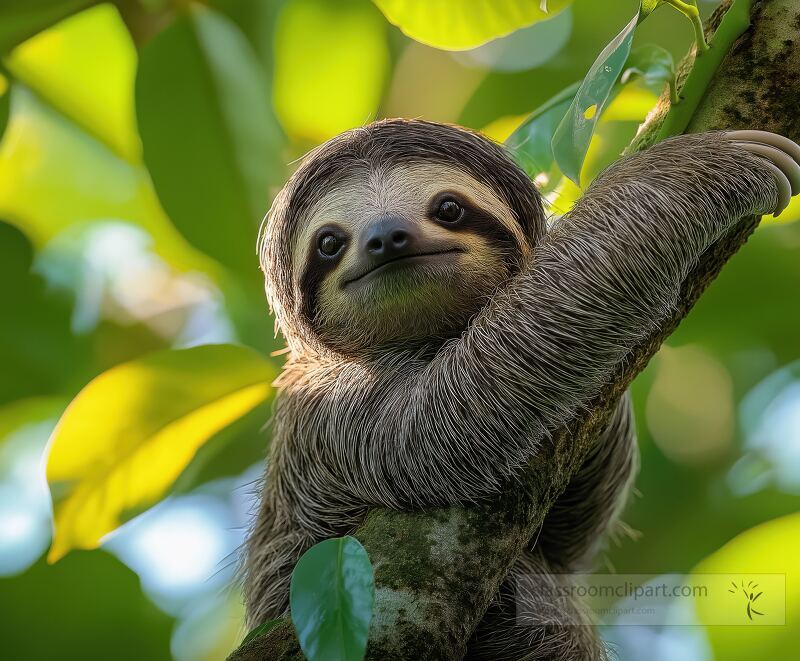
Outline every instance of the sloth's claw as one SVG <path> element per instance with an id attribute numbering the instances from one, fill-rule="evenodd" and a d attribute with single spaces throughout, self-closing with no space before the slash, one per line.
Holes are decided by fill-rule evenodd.
<path id="1" fill-rule="evenodd" d="M 789 154 L 774 147 L 765 144 L 736 142 L 734 143 L 750 152 L 762 157 L 778 167 L 786 177 L 791 185 L 791 190 L 793 195 L 800 193 L 800 163 L 794 160 Z"/>
<path id="2" fill-rule="evenodd" d="M 727 132 L 727 137 L 735 141 L 760 143 L 772 146 L 785 152 L 791 156 L 794 160 L 800 162 L 800 146 L 792 140 L 784 136 L 767 131 L 757 130 L 736 130 Z"/>
<path id="3" fill-rule="evenodd" d="M 763 159 L 775 177 L 779 195 L 778 205 L 774 213 L 777 217 L 787 207 L 793 195 L 800 194 L 800 145 L 784 136 L 760 130 L 738 130 L 728 132 L 725 136 L 739 147 Z"/>

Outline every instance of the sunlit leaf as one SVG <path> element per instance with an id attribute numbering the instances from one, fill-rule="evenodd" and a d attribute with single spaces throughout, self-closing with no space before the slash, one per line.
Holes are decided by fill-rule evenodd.
<path id="1" fill-rule="evenodd" d="M 555 159 L 562 172 L 573 181 L 579 185 L 580 171 L 599 118 L 609 99 L 631 51 L 631 46 L 636 27 L 656 6 L 657 0 L 643 0 L 637 13 L 626 26 L 606 47 L 594 62 L 579 88 L 572 103 L 557 129 L 553 138 L 553 151 Z"/>
<path id="2" fill-rule="evenodd" d="M 629 84 L 620 86 L 619 93 L 612 96 L 612 100 L 608 103 L 601 117 L 599 125 L 614 122 L 634 122 L 638 125 L 642 123 L 658 101 L 658 96 L 650 87 L 640 85 Z"/>
<path id="3" fill-rule="evenodd" d="M 366 551 L 355 538 L 347 536 L 323 541 L 309 549 L 299 560 L 292 574 L 290 593 L 290 605 L 291 615 L 302 649 L 309 661 L 360 661 L 364 657 L 374 601 L 374 581 L 372 567 Z"/>
<path id="4" fill-rule="evenodd" d="M 546 20 L 569 4 L 572 0 L 549 0 L 546 5 L 528 0 L 427 0 L 423 2 L 416 0 L 374 0 L 390 22 L 397 26 L 408 36 L 427 45 L 449 50 L 463 50 L 476 47 L 492 39 L 503 36 L 541 20 Z"/>
<path id="5" fill-rule="evenodd" d="M 136 67 L 136 52 L 130 36 L 116 8 L 110 5 L 102 5 L 82 12 L 38 34 L 16 48 L 7 60 L 7 65 L 14 76 L 81 127 L 111 147 L 113 151 L 132 161 L 138 160 L 140 152 L 139 138 L 136 131 L 133 98 L 134 79 Z"/>
<path id="6" fill-rule="evenodd" d="M 70 404 L 53 433 L 47 466 L 47 476 L 54 498 L 55 537 L 48 558 L 52 563 L 73 548 L 95 548 L 106 534 L 165 495 L 198 450 L 210 437 L 266 400 L 271 392 L 270 382 L 274 376 L 273 367 L 255 351 L 230 345 L 210 345 L 183 350 L 161 352 L 112 368 L 89 383 Z"/>
<path id="7" fill-rule="evenodd" d="M 0 5 L 0 53 L 5 53 L 19 43 L 70 15 L 93 3 L 94 0 L 4 0 Z"/>
<path id="8" fill-rule="evenodd" d="M 786 650 L 796 649 L 800 642 L 800 554 L 795 552 L 800 546 L 800 514 L 792 514 L 757 526 L 740 534 L 696 566 L 692 573 L 712 576 L 719 575 L 747 586 L 753 574 L 766 575 L 767 582 L 757 581 L 763 594 L 758 600 L 757 610 L 765 615 L 754 621 L 774 626 L 707 626 L 705 630 L 715 658 L 730 661 L 746 661 L 753 659 L 786 658 Z M 709 588 L 708 597 L 695 598 L 695 608 L 700 622 L 718 622 L 722 614 L 732 623 L 750 625 L 746 615 L 747 600 L 741 592 L 733 595 L 721 590 L 718 595 Z M 785 585 L 785 596 L 782 589 Z"/>
<path id="9" fill-rule="evenodd" d="M 514 72 L 528 71 L 542 66 L 563 50 L 573 33 L 573 12 L 571 6 L 547 19 L 537 22 L 528 27 L 519 29 L 508 35 L 493 40 L 469 51 L 450 54 L 456 61 L 471 67 L 484 67 L 493 71 Z"/>
<path id="10" fill-rule="evenodd" d="M 283 126 L 292 137 L 314 143 L 321 142 L 347 129 L 364 124 L 374 118 L 381 96 L 389 62 L 389 52 L 385 34 L 385 22 L 378 11 L 368 3 L 355 0 L 342 0 L 332 3 L 327 0 L 290 0 L 282 10 L 277 23 L 275 41 L 275 69 L 273 87 L 276 111 Z"/>
<path id="11" fill-rule="evenodd" d="M 251 275 L 257 272 L 254 250 L 258 224 L 269 206 L 271 185 L 283 179 L 279 131 L 273 119 L 265 73 L 245 37 L 231 21 L 204 8 L 195 7 L 151 40 L 142 50 L 136 83 L 136 112 L 144 150 L 144 158 L 161 201 L 174 224 L 195 245 L 228 266 Z"/>
<path id="12" fill-rule="evenodd" d="M 263 425 L 270 415 L 269 405 L 263 405 L 255 408 L 231 425 L 211 437 L 199 449 L 193 458 L 187 465 L 174 485 L 173 492 L 177 494 L 190 492 L 202 485 L 220 479 L 238 476 L 252 466 L 263 461 L 269 445 L 270 435 Z"/>

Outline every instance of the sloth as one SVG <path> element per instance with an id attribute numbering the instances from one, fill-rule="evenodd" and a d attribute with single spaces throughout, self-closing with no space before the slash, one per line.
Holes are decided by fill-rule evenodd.
<path id="1" fill-rule="evenodd" d="M 312 151 L 276 197 L 261 229 L 258 248 L 269 303 L 289 348 L 272 417 L 272 442 L 259 506 L 245 546 L 243 566 L 247 620 L 251 628 L 287 612 L 291 571 L 302 553 L 320 540 L 354 531 L 372 507 L 411 509 L 474 502 L 495 496 L 520 473 L 553 431 L 580 413 L 610 379 L 632 349 L 675 309 L 681 285 L 702 253 L 745 216 L 782 211 L 800 187 L 800 147 L 785 137 L 761 131 L 734 131 L 678 136 L 620 160 L 599 175 L 570 212 L 550 223 L 535 186 L 501 146 L 471 130 L 419 120 L 390 119 L 345 132 Z M 468 659 L 597 659 L 607 655 L 592 628 L 584 625 L 576 604 L 548 602 L 543 590 L 514 590 L 513 575 L 559 575 L 590 566 L 615 527 L 639 463 L 630 400 L 626 395 L 512 572 L 468 644 Z M 515 600 L 522 601 L 526 618 L 515 617 Z"/>

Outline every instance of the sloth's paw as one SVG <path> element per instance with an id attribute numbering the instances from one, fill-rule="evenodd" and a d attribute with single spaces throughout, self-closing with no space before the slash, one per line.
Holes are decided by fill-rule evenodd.
<path id="1" fill-rule="evenodd" d="M 771 132 L 756 130 L 736 130 L 725 133 L 725 137 L 741 148 L 765 160 L 767 165 L 774 174 L 779 193 L 778 205 L 774 212 L 777 217 L 789 204 L 791 197 L 800 193 L 800 145 L 788 138 Z"/>

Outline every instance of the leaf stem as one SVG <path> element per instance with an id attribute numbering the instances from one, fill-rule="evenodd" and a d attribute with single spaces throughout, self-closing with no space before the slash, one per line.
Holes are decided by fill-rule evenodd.
<path id="1" fill-rule="evenodd" d="M 734 0 L 723 18 L 713 37 L 713 49 L 704 57 L 696 59 L 680 91 L 680 103 L 671 107 L 658 132 L 657 141 L 683 133 L 690 121 L 718 68 L 736 40 L 746 31 L 750 24 L 750 11 L 753 0 Z"/>
<path id="2" fill-rule="evenodd" d="M 687 17 L 692 23 L 695 34 L 695 40 L 698 56 L 709 50 L 709 46 L 705 38 L 704 29 L 695 0 L 689 0 L 689 2 L 684 2 L 681 0 L 664 0 L 665 4 L 669 5 Z"/>
<path id="3" fill-rule="evenodd" d="M 678 93 L 676 75 L 673 73 L 668 79 L 667 81 L 669 85 L 670 97 L 670 101 L 671 105 L 677 105 L 680 101 L 680 97 Z"/>

